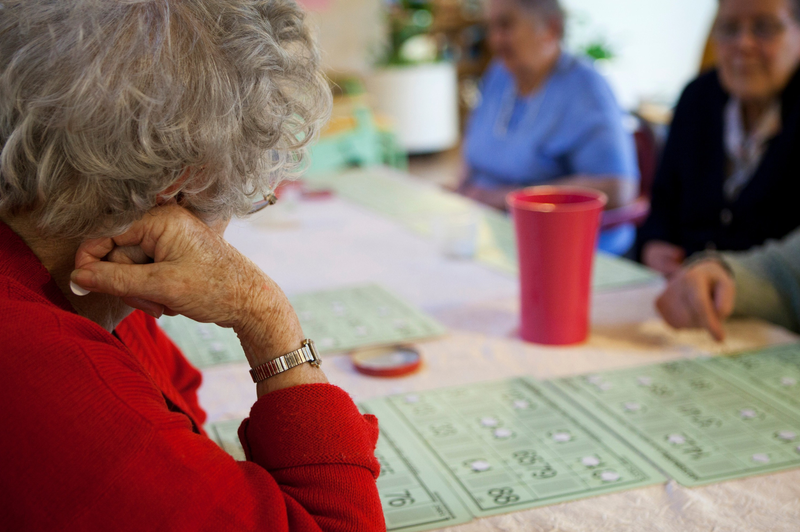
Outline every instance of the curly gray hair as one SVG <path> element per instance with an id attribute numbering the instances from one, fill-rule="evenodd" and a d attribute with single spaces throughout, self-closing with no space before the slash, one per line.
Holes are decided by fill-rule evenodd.
<path id="1" fill-rule="evenodd" d="M 115 235 L 156 205 L 159 194 L 180 195 L 185 205 L 207 219 L 246 214 L 253 198 L 268 192 L 283 175 L 299 169 L 307 144 L 316 137 L 331 108 L 331 93 L 319 66 L 319 55 L 299 7 L 291 0 L 2 0 L 0 10 L 0 216 L 31 210 L 42 233 L 49 236 L 78 237 Z"/>

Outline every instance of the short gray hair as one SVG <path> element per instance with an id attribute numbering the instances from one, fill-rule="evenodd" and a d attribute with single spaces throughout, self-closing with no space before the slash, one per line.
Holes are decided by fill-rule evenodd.
<path id="1" fill-rule="evenodd" d="M 560 4 L 559 0 L 515 0 L 523 10 L 545 18 L 549 20 L 556 20 L 561 26 L 561 31 L 563 36 L 565 18 L 565 14 L 564 10 Z"/>
<path id="2" fill-rule="evenodd" d="M 316 137 L 331 108 L 331 93 L 319 66 L 319 53 L 304 21 L 304 12 L 290 0 L 2 0 L 0 10 L 0 216 L 31 210 L 44 235 L 67 237 L 106 236 L 120 232 L 156 205 L 160 193 L 169 188 L 171 195 L 181 194 L 186 205 L 205 218 L 218 218 L 246 214 L 252 199 L 268 192 L 284 174 L 296 171 L 304 158 L 306 145 Z"/>
<path id="3" fill-rule="evenodd" d="M 800 0 L 787 0 L 791 13 L 793 17 L 796 21 L 800 22 Z M 717 0 L 721 4 L 723 0 Z"/>

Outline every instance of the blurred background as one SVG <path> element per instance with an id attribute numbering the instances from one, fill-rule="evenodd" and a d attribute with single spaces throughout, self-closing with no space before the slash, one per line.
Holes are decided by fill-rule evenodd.
<path id="1" fill-rule="evenodd" d="M 480 79 L 492 59 L 487 40 L 488 27 L 485 1 L 477 0 L 303 0 L 323 50 L 323 61 L 337 97 L 333 118 L 313 153 L 310 172 L 327 172 L 349 167 L 382 164 L 408 169 L 412 174 L 454 187 L 459 178 L 459 143 L 470 110 L 480 101 Z M 561 0 L 566 16 L 565 51 L 590 58 L 610 85 L 622 109 L 646 120 L 658 140 L 663 142 L 673 109 L 684 86 L 700 72 L 717 4 L 716 0 L 673 0 L 655 3 L 638 0 Z"/>

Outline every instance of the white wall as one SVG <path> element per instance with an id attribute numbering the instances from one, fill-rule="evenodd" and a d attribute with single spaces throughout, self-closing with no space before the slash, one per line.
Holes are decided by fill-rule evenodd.
<path id="1" fill-rule="evenodd" d="M 575 41 L 586 41 L 597 35 L 605 36 L 617 55 L 612 61 L 597 66 L 606 75 L 622 105 L 630 109 L 636 108 L 641 100 L 653 101 L 671 106 L 675 103 L 683 86 L 697 74 L 703 48 L 716 10 L 717 0 L 560 0 L 574 22 L 569 24 L 568 46 Z M 371 70 L 372 56 L 385 31 L 381 0 L 300 0 L 312 9 L 310 20 L 317 28 L 326 68 L 335 72 L 363 72 Z"/>
<path id="2" fill-rule="evenodd" d="M 697 75 L 702 53 L 716 10 L 717 0 L 561 0 L 564 7 L 575 21 L 567 27 L 574 31 L 568 35 L 567 46 L 577 40 L 584 41 L 597 34 L 604 36 L 618 56 L 604 65 L 598 65 L 613 87 L 621 104 L 626 108 L 635 108 L 642 99 L 673 105 L 686 83 Z"/>
<path id="3" fill-rule="evenodd" d="M 353 73 L 363 73 L 370 70 L 378 46 L 385 38 L 385 21 L 382 0 L 300 0 L 310 8 L 309 19 L 317 34 L 322 52 L 322 62 L 325 69 L 332 74 Z"/>

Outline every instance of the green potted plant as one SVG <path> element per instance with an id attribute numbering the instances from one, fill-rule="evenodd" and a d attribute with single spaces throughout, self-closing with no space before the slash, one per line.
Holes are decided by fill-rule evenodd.
<path id="1" fill-rule="evenodd" d="M 452 147 L 458 142 L 458 105 L 456 68 L 452 62 L 443 59 L 444 43 L 436 37 L 432 2 L 425 0 L 402 0 L 387 5 L 388 33 L 386 44 L 378 55 L 375 69 L 367 81 L 367 88 L 372 97 L 375 108 L 393 120 L 400 145 L 409 153 L 421 153 L 441 151 Z"/>

